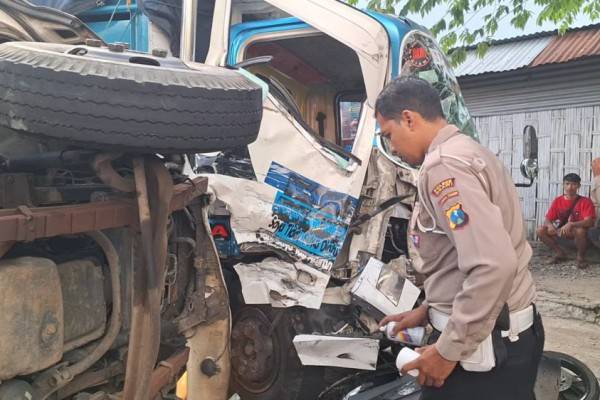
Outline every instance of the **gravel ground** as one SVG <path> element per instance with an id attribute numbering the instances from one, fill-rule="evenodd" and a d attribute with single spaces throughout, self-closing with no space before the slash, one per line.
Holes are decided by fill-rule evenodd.
<path id="1" fill-rule="evenodd" d="M 587 268 L 582 270 L 577 268 L 574 259 L 556 264 L 550 264 L 552 253 L 542 244 L 538 242 L 532 242 L 534 254 L 530 264 L 531 270 L 535 280 L 538 294 L 537 304 L 544 318 L 546 334 L 546 350 L 560 351 L 571 355 L 581 360 L 590 367 L 597 377 L 600 377 L 600 263 L 590 262 Z M 600 252 L 592 252 L 590 259 L 595 260 L 600 259 Z"/>

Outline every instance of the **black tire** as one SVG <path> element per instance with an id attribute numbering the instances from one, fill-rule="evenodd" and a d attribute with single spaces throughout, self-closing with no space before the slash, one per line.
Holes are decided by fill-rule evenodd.
<path id="1" fill-rule="evenodd" d="M 65 143 L 85 144 L 85 147 L 116 148 L 145 153 L 163 152 L 204 152 L 245 146 L 256 139 L 262 116 L 262 95 L 260 87 L 237 72 L 223 68 L 201 65 L 196 69 L 191 69 L 178 59 L 156 57 L 127 51 L 117 52 L 102 48 L 42 43 L 10 42 L 0 46 L 0 125 L 41 138 L 58 139 Z"/>
<path id="2" fill-rule="evenodd" d="M 316 367 L 303 367 L 296 352 L 292 341 L 295 335 L 292 324 L 290 309 L 273 309 L 269 306 L 255 306 L 247 305 L 234 312 L 234 320 L 232 332 L 232 369 L 231 392 L 239 395 L 242 400 L 312 400 L 317 398 L 324 385 L 323 379 L 324 373 L 322 368 Z M 240 326 L 243 320 L 261 321 L 258 325 L 264 339 L 257 340 L 246 335 L 255 335 L 257 330 L 244 333 Z M 251 355 L 240 354 L 247 350 L 247 343 L 252 343 L 252 347 L 260 348 L 259 356 L 266 358 L 262 370 L 257 372 L 257 359 Z M 244 369 L 239 368 L 245 363 Z M 268 357 L 264 356 L 268 351 Z"/>
<path id="3" fill-rule="evenodd" d="M 594 374 L 584 363 L 569 355 L 560 352 L 550 351 L 545 351 L 544 354 L 547 357 L 560 360 L 561 364 L 561 378 L 560 385 L 559 400 L 600 400 L 600 388 L 597 379 Z"/>

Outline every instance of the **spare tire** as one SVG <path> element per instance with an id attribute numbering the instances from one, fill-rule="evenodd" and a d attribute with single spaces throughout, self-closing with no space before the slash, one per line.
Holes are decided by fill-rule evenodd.
<path id="1" fill-rule="evenodd" d="M 156 57 L 126 50 L 119 46 L 108 48 L 41 43 L 11 42 L 0 46 L 0 124 L 29 135 L 92 147 L 117 149 L 139 152 L 203 152 L 233 148 L 249 144 L 256 139 L 262 116 L 262 95 L 260 86 L 233 70 L 194 63 L 193 69 L 178 59 L 169 57 Z"/>

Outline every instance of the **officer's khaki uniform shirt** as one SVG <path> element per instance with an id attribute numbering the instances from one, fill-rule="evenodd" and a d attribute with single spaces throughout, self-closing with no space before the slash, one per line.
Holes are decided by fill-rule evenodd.
<path id="1" fill-rule="evenodd" d="M 535 290 L 528 264 L 532 251 L 527 241 L 519 200 L 513 181 L 500 161 L 489 150 L 459 131 L 453 124 L 441 129 L 430 146 L 419 175 L 419 203 L 415 207 L 409 233 L 410 243 L 422 258 L 422 265 L 414 265 L 417 272 L 425 275 L 424 288 L 428 305 L 451 316 L 436 345 L 441 355 L 448 360 L 457 361 L 467 358 L 490 333 L 504 304 L 508 303 L 511 312 L 522 310 L 534 302 Z"/>

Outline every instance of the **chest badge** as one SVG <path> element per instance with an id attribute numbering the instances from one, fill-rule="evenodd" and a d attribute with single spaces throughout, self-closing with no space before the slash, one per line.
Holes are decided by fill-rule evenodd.
<path id="1" fill-rule="evenodd" d="M 468 223 L 469 218 L 467 213 L 462 209 L 462 203 L 457 203 L 445 211 L 448 221 L 449 227 L 453 230 L 460 228 L 464 226 Z"/>

